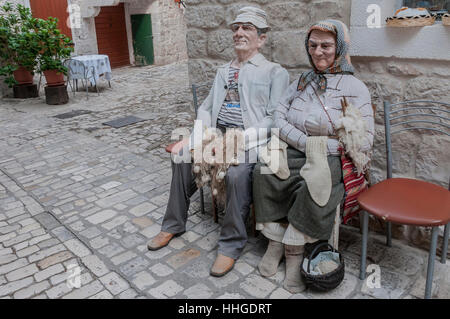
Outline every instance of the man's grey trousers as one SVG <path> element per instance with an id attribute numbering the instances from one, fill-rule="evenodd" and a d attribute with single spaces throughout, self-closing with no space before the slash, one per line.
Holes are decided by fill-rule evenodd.
<path id="1" fill-rule="evenodd" d="M 227 172 L 226 179 L 226 208 L 221 231 L 218 243 L 218 253 L 234 259 L 238 259 L 242 252 L 247 242 L 247 234 L 245 222 L 248 216 L 252 199 L 252 172 L 255 164 L 250 164 L 244 163 L 237 166 L 230 166 Z M 197 188 L 192 170 L 192 164 L 188 163 L 175 164 L 172 160 L 172 179 L 168 204 L 162 225 L 162 231 L 175 234 L 184 232 L 187 220 L 190 201 L 191 196 L 197 191 Z"/>

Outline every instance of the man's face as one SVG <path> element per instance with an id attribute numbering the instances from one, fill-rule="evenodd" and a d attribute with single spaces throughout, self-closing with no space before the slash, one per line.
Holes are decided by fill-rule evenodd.
<path id="1" fill-rule="evenodd" d="M 336 43 L 335 36 L 331 33 L 317 30 L 313 30 L 310 35 L 308 46 L 309 53 L 315 66 L 318 71 L 324 71 L 330 67 L 334 63 L 336 56 Z"/>
<path id="2" fill-rule="evenodd" d="M 250 54 L 258 52 L 259 50 L 264 44 L 266 40 L 266 36 L 267 35 L 263 34 L 259 36 L 257 30 L 255 26 L 249 23 L 236 23 L 231 26 L 233 33 L 233 38 L 235 51 Z"/>

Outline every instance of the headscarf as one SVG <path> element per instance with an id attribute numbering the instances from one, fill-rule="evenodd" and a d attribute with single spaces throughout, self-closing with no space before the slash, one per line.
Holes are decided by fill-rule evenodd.
<path id="1" fill-rule="evenodd" d="M 314 69 L 304 72 L 300 77 L 298 85 L 298 90 L 303 91 L 309 83 L 313 82 L 318 84 L 319 91 L 324 92 L 327 88 L 327 79 L 323 74 L 353 74 L 354 72 L 349 53 L 350 39 L 348 28 L 343 22 L 336 20 L 324 20 L 316 23 L 309 28 L 305 42 L 306 49 L 310 63 Z M 329 32 L 336 36 L 336 57 L 334 63 L 327 69 L 323 71 L 318 71 L 314 64 L 308 49 L 310 36 L 313 30 Z"/>

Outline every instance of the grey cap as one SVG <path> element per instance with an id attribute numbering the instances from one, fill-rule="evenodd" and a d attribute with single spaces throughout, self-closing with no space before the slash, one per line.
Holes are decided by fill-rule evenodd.
<path id="1" fill-rule="evenodd" d="M 270 29 L 270 28 L 267 23 L 267 16 L 265 11 L 259 8 L 248 6 L 240 9 L 238 15 L 234 21 L 230 23 L 230 25 L 236 23 L 251 23 L 255 26 L 260 29 Z"/>

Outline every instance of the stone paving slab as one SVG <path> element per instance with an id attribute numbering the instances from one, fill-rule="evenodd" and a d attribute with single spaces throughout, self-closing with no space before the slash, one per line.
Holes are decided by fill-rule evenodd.
<path id="1" fill-rule="evenodd" d="M 220 225 L 214 223 L 210 214 L 201 214 L 198 193 L 192 198 L 186 233 L 172 241 L 167 247 L 155 252 L 147 251 L 146 242 L 159 232 L 167 204 L 171 178 L 170 157 L 163 149 L 171 140 L 170 132 L 176 127 L 191 127 L 193 119 L 192 99 L 188 84 L 186 63 L 161 67 L 125 68 L 115 70 L 112 89 L 102 87 L 100 97 L 95 94 L 87 102 L 83 94 L 76 94 L 67 105 L 52 107 L 45 105 L 42 98 L 28 100 L 0 100 L 0 124 L 4 133 L 0 138 L 0 190 L 0 298 L 181 298 L 227 299 L 240 298 L 276 299 L 422 298 L 426 273 L 427 253 L 395 241 L 392 248 L 386 248 L 383 238 L 374 234 L 369 240 L 368 263 L 381 266 L 381 288 L 371 288 L 358 279 L 361 237 L 357 229 L 341 226 L 339 245 L 346 262 L 346 277 L 337 289 L 327 293 L 306 292 L 293 295 L 283 288 L 285 262 L 280 263 L 277 274 L 269 278 L 259 276 L 257 268 L 268 241 L 261 236 L 250 237 L 242 255 L 231 272 L 222 278 L 211 277 L 208 272 L 215 258 Z M 433 298 L 447 298 L 450 294 L 450 266 L 436 262 Z M 147 120 L 117 130 L 101 125 L 107 120 L 131 115 Z M 57 119 L 52 116 L 79 109 L 93 111 L 73 118 Z M 206 211 L 211 209 L 210 194 L 205 190 Z M 80 272 L 79 283 L 74 278 L 74 269 Z"/>

